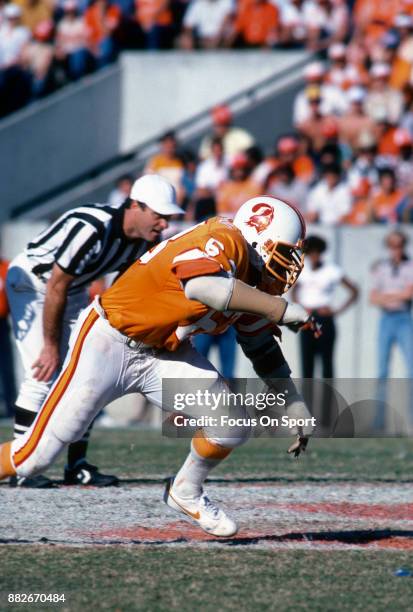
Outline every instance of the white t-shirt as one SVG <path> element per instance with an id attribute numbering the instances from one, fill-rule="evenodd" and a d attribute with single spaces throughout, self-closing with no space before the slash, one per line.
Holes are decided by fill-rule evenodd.
<path id="1" fill-rule="evenodd" d="M 321 93 L 321 101 L 320 110 L 323 115 L 342 115 L 347 111 L 349 106 L 347 98 L 341 89 L 334 85 L 324 84 L 320 87 Z M 308 120 L 311 116 L 311 108 L 306 95 L 306 91 L 304 90 L 298 93 L 294 101 L 293 112 L 293 120 L 294 126 Z"/>
<path id="2" fill-rule="evenodd" d="M 214 158 L 209 158 L 199 164 L 195 177 L 196 187 L 201 188 L 215 190 L 222 182 L 228 178 L 228 164 L 224 161 L 219 165 Z"/>
<path id="3" fill-rule="evenodd" d="M 20 55 L 25 44 L 30 40 L 31 36 L 29 29 L 23 26 L 10 27 L 7 22 L 0 28 L 0 67 L 6 67 L 10 64 L 18 62 Z"/>
<path id="4" fill-rule="evenodd" d="M 234 10 L 233 4 L 232 0 L 191 0 L 188 8 L 185 14 L 184 21 L 184 28 L 197 29 L 198 35 L 202 38 L 212 38 L 218 35 L 220 31 L 226 16 Z"/>
<path id="5" fill-rule="evenodd" d="M 309 310 L 315 310 L 324 307 L 331 307 L 332 305 L 334 292 L 344 277 L 344 273 L 337 265 L 330 263 L 324 263 L 314 271 L 308 262 L 301 273 L 297 282 L 297 301 L 305 308 Z"/>
<path id="6" fill-rule="evenodd" d="M 349 186 L 344 182 L 340 182 L 334 189 L 329 189 L 326 181 L 321 181 L 312 188 L 309 194 L 307 204 L 307 212 L 316 212 L 320 223 L 328 225 L 334 225 L 339 223 L 342 217 L 350 212 L 352 205 L 352 200 Z"/>

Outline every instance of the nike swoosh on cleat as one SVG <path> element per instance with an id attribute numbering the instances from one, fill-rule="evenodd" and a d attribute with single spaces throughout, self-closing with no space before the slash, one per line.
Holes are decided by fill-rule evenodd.
<path id="1" fill-rule="evenodd" d="M 170 492 L 169 493 L 170 496 L 176 504 L 182 509 L 184 513 L 196 520 L 198 520 L 200 519 L 200 515 L 199 511 L 195 513 L 193 513 L 186 509 L 174 498 Z"/>

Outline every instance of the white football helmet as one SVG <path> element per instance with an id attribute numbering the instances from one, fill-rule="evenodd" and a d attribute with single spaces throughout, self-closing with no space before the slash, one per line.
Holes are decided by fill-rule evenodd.
<path id="1" fill-rule="evenodd" d="M 258 255 L 258 262 L 251 262 L 266 270 L 279 281 L 282 293 L 286 292 L 296 281 L 304 265 L 304 257 L 302 251 L 306 228 L 304 219 L 300 211 L 291 204 L 270 196 L 263 196 L 250 199 L 240 207 L 233 220 L 234 224 L 241 232 L 248 243 Z"/>

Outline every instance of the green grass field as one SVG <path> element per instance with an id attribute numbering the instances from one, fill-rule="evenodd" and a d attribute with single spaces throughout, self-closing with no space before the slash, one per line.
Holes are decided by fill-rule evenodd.
<path id="1" fill-rule="evenodd" d="M 413 577 L 395 577 L 393 572 L 403 565 L 413 570 L 413 549 L 389 550 L 323 548 L 293 549 L 267 549 L 251 546 L 189 543 L 184 546 L 167 544 L 85 545 L 22 543 L 5 543 L 0 546 L 0 609 L 53 609 L 53 605 L 20 604 L 11 607 L 7 602 L 7 593 L 65 593 L 66 602 L 55 607 L 67 610 L 94 609 L 101 610 L 226 610 L 385 610 L 396 606 L 400 610 L 412 609 Z M 356 440 L 313 440 L 307 454 L 298 461 L 286 455 L 287 440 L 260 439 L 253 441 L 238 450 L 214 472 L 212 480 L 225 490 L 225 482 L 242 486 L 250 483 L 275 487 L 292 486 L 296 493 L 305 485 L 342 487 L 370 483 L 371 488 L 403 483 L 407 489 L 412 487 L 413 443 L 408 439 Z M 189 441 L 163 438 L 155 432 L 134 430 L 122 431 L 100 431 L 94 432 L 89 461 L 124 478 L 122 488 L 145 491 L 151 483 L 158 485 L 164 477 L 175 472 L 186 455 Z M 2 498 L 10 488 L 0 486 L 0 540 L 12 539 L 12 532 L 24 504 L 36 514 L 36 499 L 22 491 L 14 492 L 15 516 L 12 520 L 2 513 Z M 62 462 L 49 472 L 55 477 L 61 478 Z M 0 439 L 5 440 L 9 432 L 1 428 Z M 413 538 L 411 531 L 406 533 L 404 541 Z M 115 504 L 117 492 L 114 488 L 113 497 Z M 253 507 L 250 520 L 254 521 Z"/>

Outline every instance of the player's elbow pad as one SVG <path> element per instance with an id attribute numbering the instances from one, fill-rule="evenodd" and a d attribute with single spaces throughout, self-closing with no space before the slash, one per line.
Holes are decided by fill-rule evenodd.
<path id="1" fill-rule="evenodd" d="M 188 280 L 185 285 L 185 295 L 188 299 L 198 301 L 215 310 L 223 312 L 227 310 L 228 304 L 231 298 L 235 279 L 231 277 L 212 275 L 195 277 Z"/>

